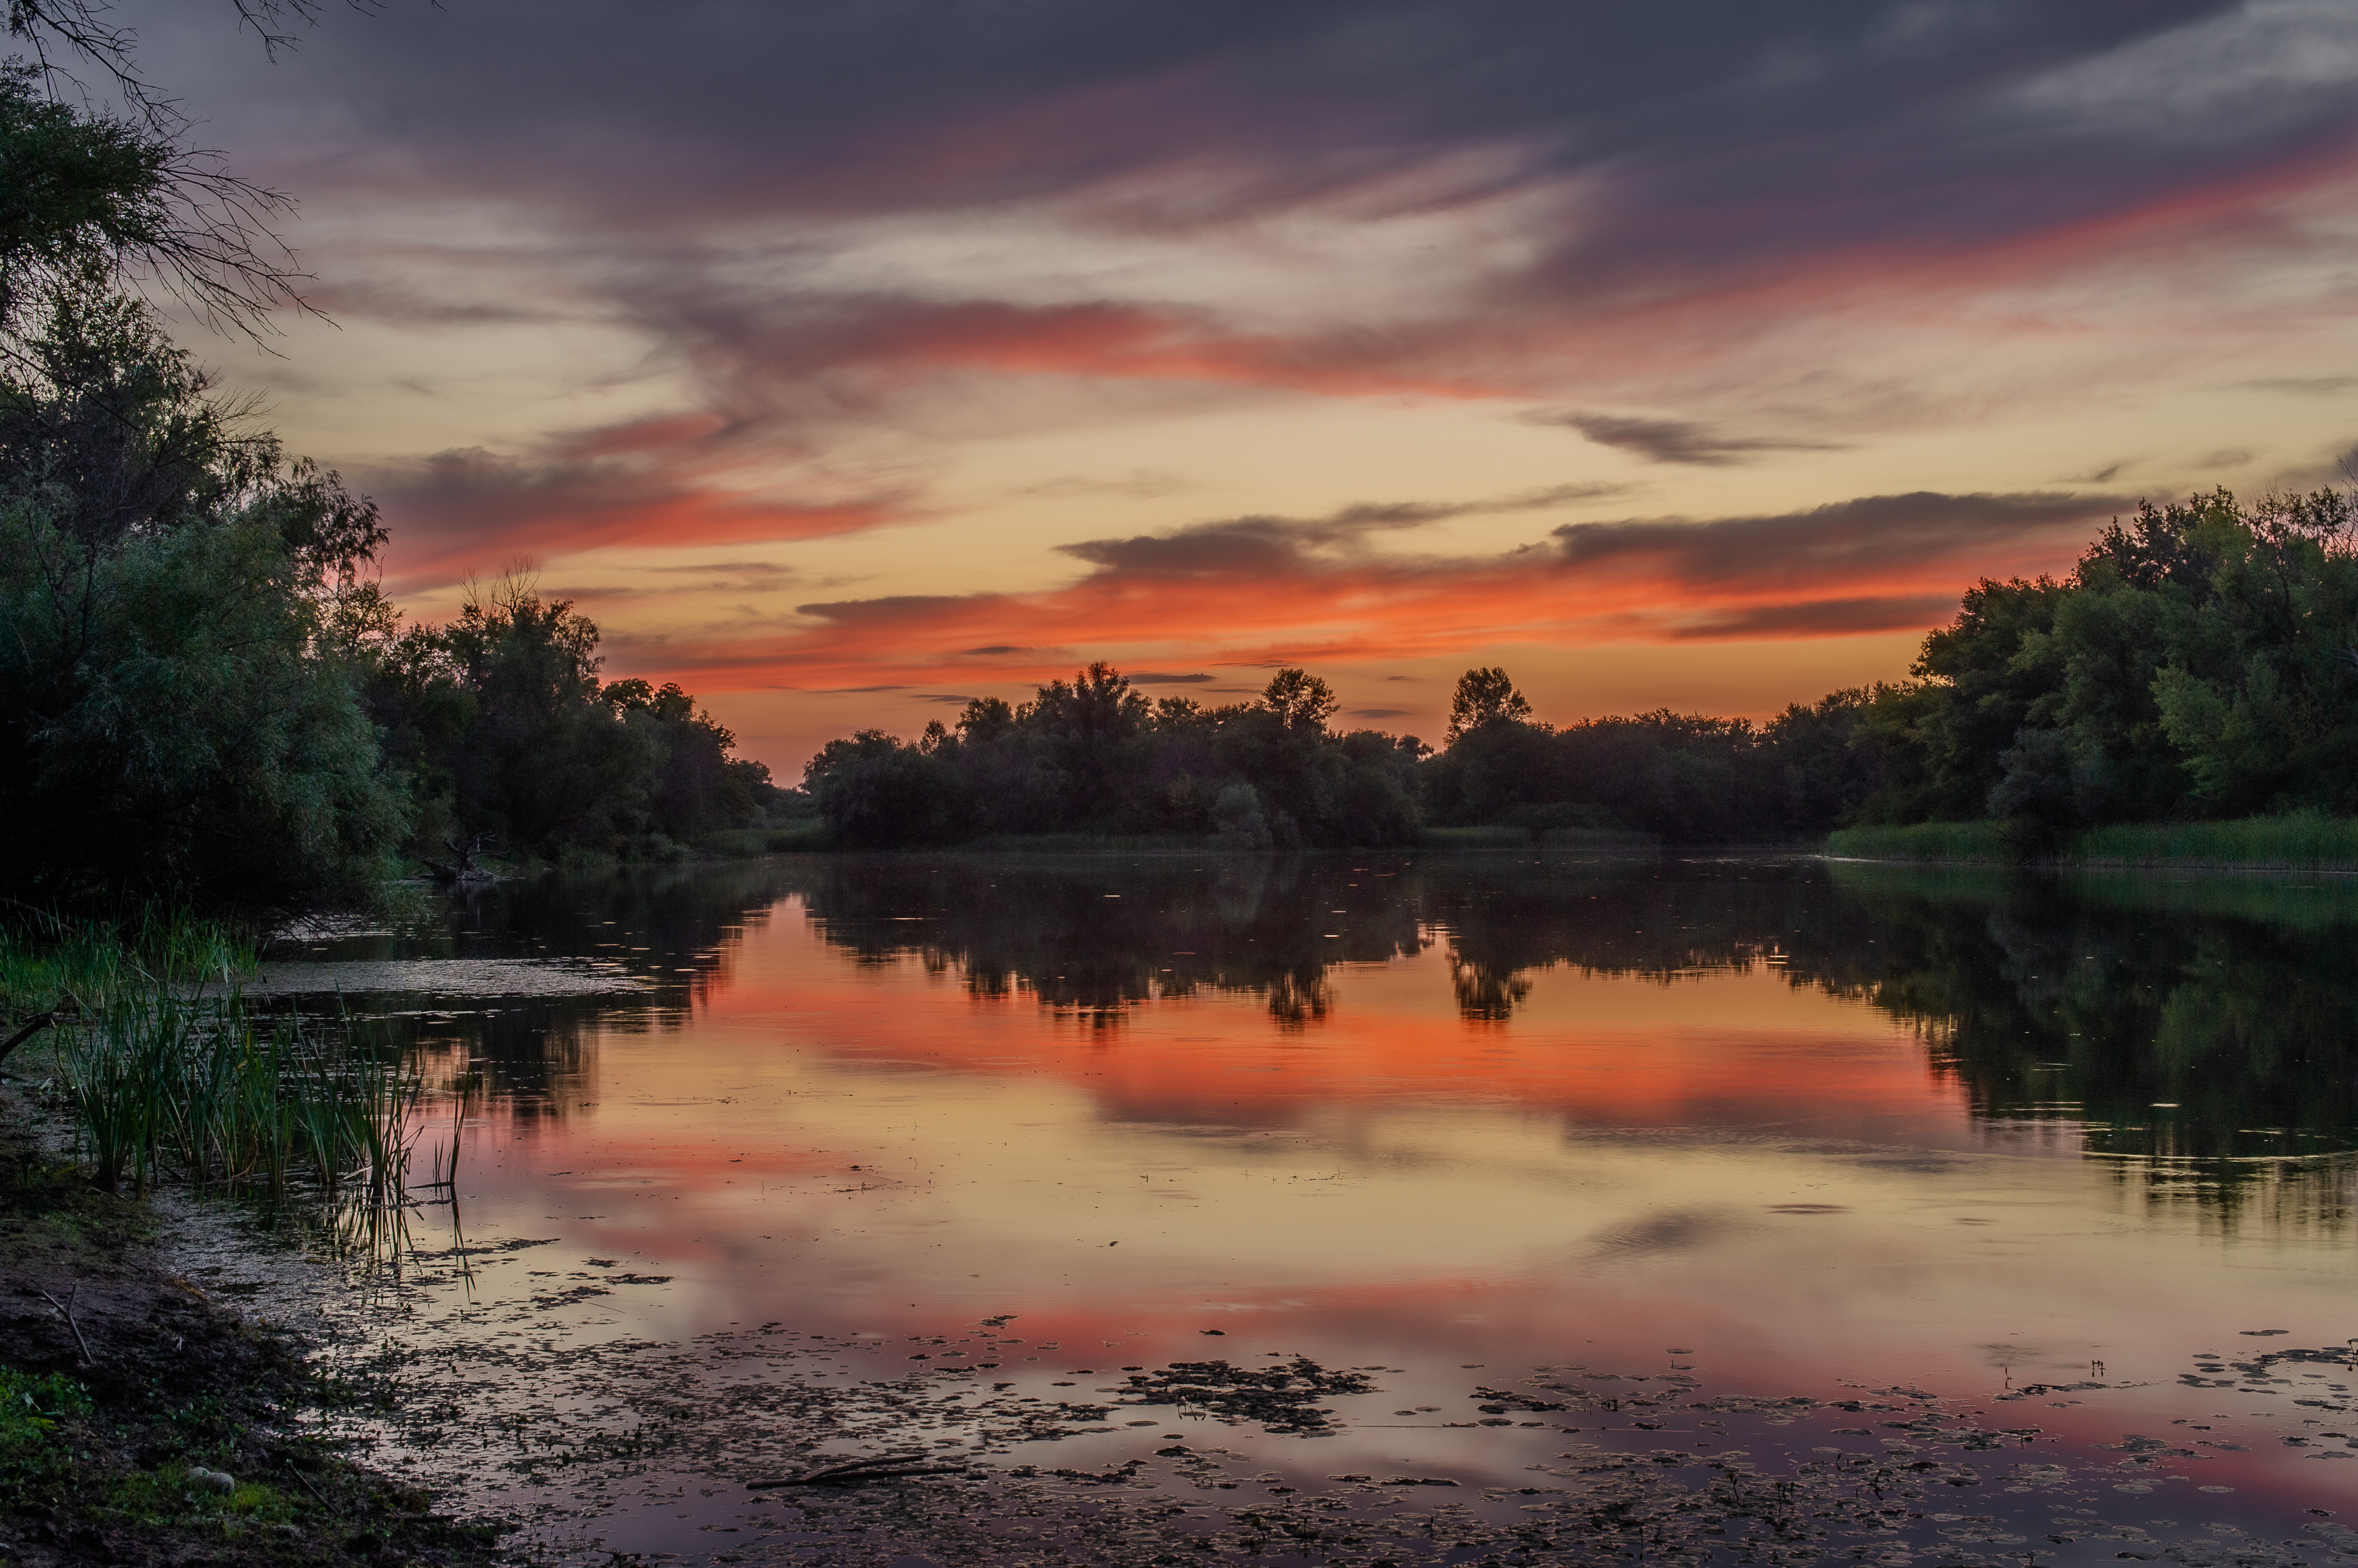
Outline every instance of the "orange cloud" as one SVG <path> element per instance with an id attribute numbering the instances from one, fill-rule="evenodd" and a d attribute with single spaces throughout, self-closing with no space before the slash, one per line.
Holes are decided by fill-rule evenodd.
<path id="1" fill-rule="evenodd" d="M 1663 519 L 1561 525 L 1548 539 L 1491 558 L 1437 558 L 1377 554 L 1369 545 L 1386 508 L 1365 508 L 1320 519 L 1239 518 L 1159 535 L 1087 542 L 1065 547 L 1094 568 L 1069 586 L 1038 592 L 892 596 L 803 604 L 801 626 L 734 640 L 666 640 L 658 650 L 664 664 L 720 688 L 785 685 L 806 690 L 1033 680 L 1061 670 L 1073 648 L 1227 665 L 1407 658 L 1510 641 L 1551 644 L 1840 636 L 1924 626 L 1943 618 L 1960 591 L 1983 572 L 2032 572 L 2067 568 L 2095 524 L 2123 508 L 2120 498 L 2032 494 L 1877 496 L 1790 514 L 1695 522 Z"/>

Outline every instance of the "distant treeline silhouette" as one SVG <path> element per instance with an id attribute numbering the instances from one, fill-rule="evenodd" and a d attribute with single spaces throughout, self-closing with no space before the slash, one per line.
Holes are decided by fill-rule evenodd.
<path id="1" fill-rule="evenodd" d="M 806 768 L 806 789 L 834 843 L 857 848 L 936 847 L 1002 833 L 1205 834 L 1237 849 L 1400 845 L 1429 826 L 1617 830 L 1695 843 L 1799 839 L 1850 824 L 1996 818 L 2028 849 L 2093 824 L 2205 819 L 2299 810 L 2346 815 L 2358 809 L 2358 568 L 2350 495 L 2329 490 L 2243 505 L 2223 490 L 2108 524 L 2067 580 L 1983 580 L 1966 594 L 1955 622 L 1928 636 L 1909 680 L 1839 691 L 1763 722 L 1659 711 L 1554 726 L 1540 720 L 1504 670 L 1476 668 L 1460 679 L 1440 751 L 1412 736 L 1330 728 L 1338 703 L 1325 681 L 1297 667 L 1278 671 L 1259 700 L 1207 708 L 1182 697 L 1150 701 L 1104 663 L 1047 685 L 1022 707 L 982 697 L 911 742 L 872 729 L 828 744 Z"/>

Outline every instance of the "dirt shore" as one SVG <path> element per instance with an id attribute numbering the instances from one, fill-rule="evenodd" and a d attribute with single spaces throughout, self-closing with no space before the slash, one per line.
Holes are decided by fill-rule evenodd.
<path id="1" fill-rule="evenodd" d="M 301 1411 L 366 1394 L 318 1376 L 293 1338 L 243 1319 L 158 1259 L 155 1212 L 139 1199 L 103 1194 L 41 1145 L 38 1110 L 22 1094 L 0 1087 L 0 1568 L 49 1568 L 52 1565 L 452 1564 L 499 1561 L 496 1530 L 436 1514 L 426 1493 L 370 1472 L 297 1428 Z"/>

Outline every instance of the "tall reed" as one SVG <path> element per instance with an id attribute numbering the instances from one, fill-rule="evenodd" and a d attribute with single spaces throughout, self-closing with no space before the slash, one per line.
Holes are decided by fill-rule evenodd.
<path id="1" fill-rule="evenodd" d="M 350 1017 L 264 1016 L 249 1005 L 238 984 L 253 968 L 254 946 L 223 926 L 181 915 L 150 914 L 129 929 L 55 922 L 33 939 L 0 938 L 0 992 L 13 1011 L 52 1011 L 58 1018 L 49 1047 L 84 1152 L 101 1186 L 145 1190 L 161 1176 L 256 1190 L 282 1198 L 298 1183 L 333 1202 L 397 1206 L 421 1119 L 419 1079 L 371 1043 Z"/>

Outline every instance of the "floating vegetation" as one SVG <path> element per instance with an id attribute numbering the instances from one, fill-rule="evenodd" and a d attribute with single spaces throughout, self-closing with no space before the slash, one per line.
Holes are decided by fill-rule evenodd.
<path id="1" fill-rule="evenodd" d="M 652 982 L 614 960 L 599 958 L 438 957 L 382 960 L 306 960 L 261 964 L 242 984 L 246 996 L 341 997 L 387 993 L 465 998 L 561 998 L 635 995 L 652 989 Z"/>
<path id="2" fill-rule="evenodd" d="M 2031 1422 L 1992 1424 L 2005 1406 L 1903 1385 L 1849 1389 L 1833 1398 L 1715 1391 L 1695 1376 L 1558 1366 L 1465 1386 L 1471 1411 L 1501 1406 L 1513 1420 L 1478 1424 L 1435 1411 L 1414 1443 L 1415 1468 L 1367 1465 L 1374 1411 L 1347 1402 L 1382 1392 L 1362 1370 L 1331 1370 L 1300 1357 L 1261 1368 L 1201 1360 L 1129 1369 L 1091 1400 L 1056 1398 L 1052 1371 L 994 1384 L 990 1368 L 939 1365 L 887 1375 L 878 1336 L 795 1333 L 775 1323 L 668 1344 L 631 1336 L 598 1342 L 599 1316 L 570 1317 L 532 1281 L 554 1276 L 613 1287 L 626 1276 L 613 1259 L 568 1275 L 535 1239 L 465 1249 L 483 1271 L 453 1317 L 436 1326 L 427 1290 L 345 1305 L 352 1372 L 401 1396 L 355 1404 L 338 1434 L 371 1444 L 382 1460 L 524 1520 L 522 1547 L 554 1563 L 607 1562 L 610 1541 L 652 1541 L 711 1561 L 880 1568 L 914 1560 L 979 1568 L 992 1564 L 1278 1563 L 1336 1568 L 1752 1563 L 1788 1568 L 1848 1559 L 1888 1568 L 2005 1568 L 2093 1557 L 2219 1568 L 2358 1563 L 2358 1532 L 2277 1499 L 2238 1511 L 2200 1465 L 2243 1444 L 2178 1445 L 2131 1433 L 2089 1452 Z M 2291 1415 L 2347 1405 L 2347 1392 L 2283 1376 L 2348 1377 L 2350 1352 L 2290 1347 L 2238 1358 L 2235 1369 L 2291 1399 Z M 1176 1441 L 1164 1423 L 1109 1421 L 1138 1406 L 1210 1422 L 1211 1440 Z M 2138 1385 L 2089 1380 L 2069 1387 L 2075 1402 Z M 1085 1444 L 1073 1463 L 1046 1464 L 1045 1442 Z M 1279 1442 L 1252 1426 L 1310 1426 Z M 1330 1475 L 1339 1449 L 1365 1468 Z M 2331 1505 L 2338 1466 L 2317 1465 Z"/>
<path id="3" fill-rule="evenodd" d="M 1259 1422 L 1271 1433 L 1318 1433 L 1333 1430 L 1333 1411 L 1316 1403 L 1323 1399 L 1376 1391 L 1364 1373 L 1331 1371 L 1303 1357 L 1291 1361 L 1265 1368 L 1238 1368 L 1225 1360 L 1175 1362 L 1158 1371 L 1131 1374 L 1116 1406 L 1169 1405 L 1233 1422 Z"/>

